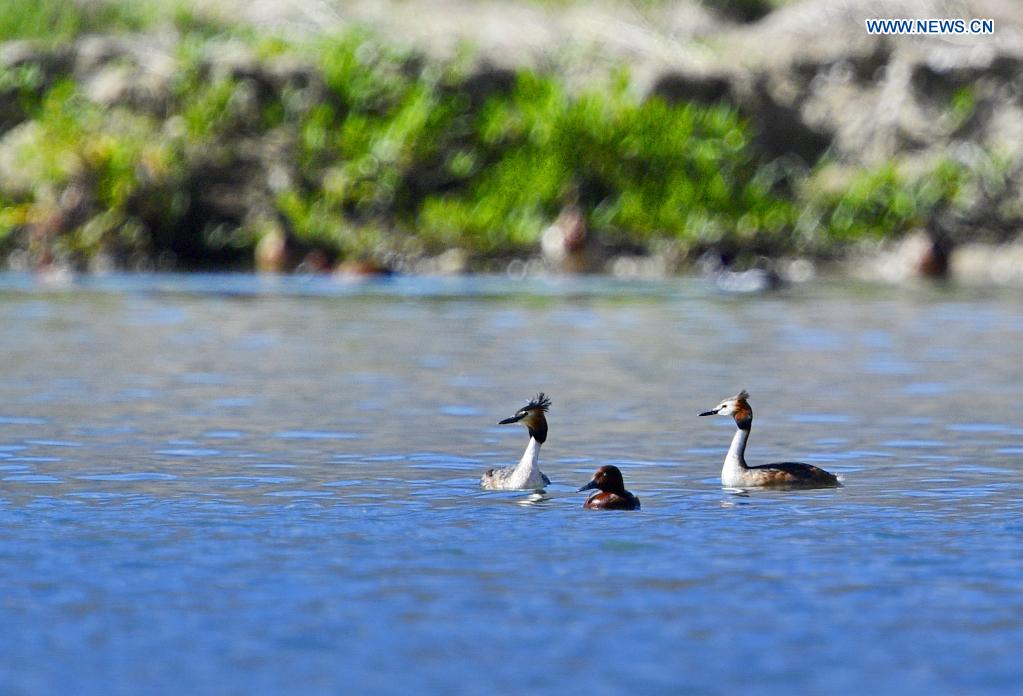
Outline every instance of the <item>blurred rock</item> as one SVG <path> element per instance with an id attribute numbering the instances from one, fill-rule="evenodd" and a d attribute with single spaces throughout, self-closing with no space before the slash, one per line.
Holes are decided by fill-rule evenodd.
<path id="1" fill-rule="evenodd" d="M 51 47 L 42 42 L 31 40 L 16 40 L 0 44 L 0 70 L 15 69 L 21 67 L 31 66 L 39 68 L 43 86 L 49 86 L 60 76 L 70 73 L 75 60 L 75 47 L 71 45 L 63 45 Z"/>
<path id="2" fill-rule="evenodd" d="M 11 197 L 27 197 L 33 194 L 39 180 L 42 163 L 35 159 L 24 158 L 23 152 L 38 142 L 40 130 L 37 124 L 31 121 L 23 122 L 6 132 L 0 139 L 0 191 Z"/>
<path id="3" fill-rule="evenodd" d="M 436 272 L 442 275 L 458 275 L 466 272 L 468 268 L 469 256 L 465 250 L 458 248 L 454 248 L 446 251 L 436 257 Z"/>
<path id="4" fill-rule="evenodd" d="M 1012 243 L 999 245 L 978 243 L 965 244 L 957 248 L 950 258 L 951 276 L 958 282 L 969 284 L 1009 284 L 1023 287 L 1023 242 L 1018 240 Z"/>
<path id="5" fill-rule="evenodd" d="M 664 256 L 656 255 L 621 255 L 611 258 L 605 270 L 617 278 L 624 279 L 657 279 L 666 277 L 673 271 Z"/>
<path id="6" fill-rule="evenodd" d="M 462 83 L 461 87 L 469 97 L 473 108 L 479 108 L 487 99 L 495 94 L 511 92 L 514 88 L 517 80 L 517 75 L 515 70 L 495 65 L 488 61 L 481 61 Z"/>
<path id="7" fill-rule="evenodd" d="M 695 102 L 709 105 L 734 99 L 730 80 L 725 75 L 706 72 L 695 68 L 692 72 L 683 72 L 679 70 L 671 70 L 658 76 L 649 91 L 651 95 L 658 96 L 672 103 L 687 102 Z"/>

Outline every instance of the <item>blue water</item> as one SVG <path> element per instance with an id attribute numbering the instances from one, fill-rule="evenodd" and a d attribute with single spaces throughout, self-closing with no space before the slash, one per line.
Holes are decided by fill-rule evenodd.
<path id="1" fill-rule="evenodd" d="M 0 275 L 0 621 L 0 685 L 4 694 L 321 693 L 885 693 L 914 694 L 1011 693 L 1023 686 L 1023 542 L 1022 298 L 1010 291 L 870 287 L 821 283 L 762 297 L 721 297 L 696 280 L 628 284 L 605 280 L 406 279 L 362 284 L 239 276 L 106 276 L 53 288 L 26 276 Z M 747 459 L 754 463 L 797 458 L 842 474 L 845 488 L 799 492 L 722 491 L 717 476 L 733 428 L 727 420 L 695 417 L 741 388 L 749 389 L 756 418 Z M 526 443 L 522 429 L 495 425 L 542 389 L 554 399 L 541 467 L 554 481 L 545 498 L 477 490 L 481 471 L 516 461 Z M 644 506 L 638 513 L 588 513 L 576 488 L 604 463 L 617 464 Z"/>

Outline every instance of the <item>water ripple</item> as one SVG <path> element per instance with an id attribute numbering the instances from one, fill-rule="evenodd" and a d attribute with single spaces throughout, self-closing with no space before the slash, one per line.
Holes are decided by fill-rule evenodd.
<path id="1" fill-rule="evenodd" d="M 221 476 L 207 477 L 207 480 L 216 481 L 233 481 L 251 483 L 277 484 L 292 483 L 301 480 L 295 477 L 281 476 L 276 477 L 272 476 L 255 476 L 233 475 Z"/>
<path id="2" fill-rule="evenodd" d="M 216 456 L 221 454 L 220 450 L 205 448 L 176 448 L 157 450 L 154 453 L 168 456 L 181 457 L 205 457 Z"/>
<path id="3" fill-rule="evenodd" d="M 886 446 L 900 448 L 936 448 L 945 447 L 946 443 L 937 440 L 917 439 L 899 439 L 885 441 L 881 443 Z"/>
<path id="4" fill-rule="evenodd" d="M 357 434 L 348 432 L 326 431 L 302 430 L 277 431 L 274 436 L 281 439 L 304 440 L 350 440 L 359 438 Z"/>
<path id="5" fill-rule="evenodd" d="M 77 476 L 75 478 L 80 480 L 99 481 L 166 481 L 175 480 L 179 477 L 170 474 L 154 472 L 133 472 L 129 473 L 94 474 Z"/>
<path id="6" fill-rule="evenodd" d="M 326 498 L 331 498 L 336 497 L 334 492 L 328 491 L 315 491 L 296 489 L 298 490 L 287 490 L 267 492 L 262 495 L 273 497 L 300 498 L 298 497 Z"/>
<path id="7" fill-rule="evenodd" d="M 957 424 L 949 424 L 945 426 L 946 430 L 953 432 L 980 433 L 991 433 L 1006 432 L 1011 430 L 1010 426 L 991 423 L 959 423 Z"/>
<path id="8" fill-rule="evenodd" d="M 58 483 L 62 480 L 53 476 L 30 474 L 23 474 L 21 475 L 12 475 L 4 477 L 2 480 L 6 482 L 15 482 L 39 484 Z"/>
<path id="9" fill-rule="evenodd" d="M 813 413 L 801 414 L 797 413 L 789 416 L 789 420 L 794 422 L 809 423 L 821 423 L 826 424 L 849 423 L 853 420 L 849 415 L 843 414 Z"/>
<path id="10" fill-rule="evenodd" d="M 463 405 L 452 405 L 441 407 L 440 412 L 445 415 L 464 417 L 478 417 L 483 415 L 483 411 L 480 409 L 475 407 Z"/>
<path id="11" fill-rule="evenodd" d="M 0 425 L 43 425 L 48 422 L 46 419 L 31 417 L 0 416 Z"/>

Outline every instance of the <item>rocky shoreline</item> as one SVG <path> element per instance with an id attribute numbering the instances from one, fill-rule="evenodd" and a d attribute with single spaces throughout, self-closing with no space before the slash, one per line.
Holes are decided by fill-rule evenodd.
<path id="1" fill-rule="evenodd" d="M 601 203 L 563 192 L 533 237 L 496 251 L 480 252 L 455 240 L 439 246 L 387 230 L 365 243 L 358 228 L 348 246 L 319 245 L 314 234 L 295 233 L 297 209 L 308 219 L 319 193 L 297 202 L 287 196 L 309 173 L 296 163 L 309 156 L 309 113 L 338 100 L 321 65 L 309 55 L 264 37 L 246 38 L 206 27 L 117 35 L 88 35 L 60 45 L 20 39 L 0 45 L 0 249 L 12 269 L 58 264 L 81 268 L 241 268 L 331 270 L 347 273 L 503 270 L 510 260 L 535 257 L 549 270 L 669 274 L 713 256 L 726 266 L 786 269 L 792 257 L 858 269 L 857 274 L 887 278 L 918 273 L 1023 283 L 1019 237 L 1023 227 L 1023 200 L 1018 184 L 1023 162 L 1023 8 L 996 1 L 966 3 L 974 16 L 996 16 L 996 36 L 951 41 L 936 38 L 867 36 L 860 17 L 898 14 L 898 3 L 790 3 L 752 24 L 726 22 L 695 3 L 678 3 L 622 20 L 621 6 L 589 8 L 589 24 L 577 6 L 553 10 L 513 4 L 452 5 L 453 15 L 427 11 L 428 2 L 354 5 L 335 18 L 340 27 L 358 22 L 408 45 L 399 69 L 429 75 L 432 65 L 457 60 L 459 36 L 471 24 L 477 44 L 455 87 L 473 107 L 512 90 L 521 70 L 545 69 L 582 88 L 606 80 L 612 65 L 628 65 L 638 99 L 734 108 L 749 127 L 752 150 L 765 171 L 782 171 L 773 185 L 776 194 L 799 200 L 834 200 L 829 220 L 841 214 L 848 188 L 893 186 L 891 197 L 875 204 L 866 190 L 864 207 L 898 207 L 900 191 L 885 178 L 857 184 L 861 172 L 888 166 L 897 181 L 919 173 L 916 191 L 929 202 L 896 220 L 889 235 L 797 245 L 798 225 L 766 241 L 756 231 L 734 239 L 730 232 L 682 241 L 594 232 Z M 125 119 L 94 127 L 102 136 L 139 132 L 128 153 L 78 152 L 80 159 L 95 157 L 107 169 L 130 168 L 130 184 L 110 183 L 82 166 L 32 152 L 53 137 L 40 123 L 42 110 L 71 108 L 53 105 L 52 93 L 65 83 L 74 84 L 75 98 L 93 119 Z M 301 20 L 267 16 L 269 4 L 255 3 L 243 20 L 285 35 L 301 30 Z M 553 50 L 556 38 L 527 28 L 552 12 L 577 33 Z M 435 193 L 453 185 L 420 168 L 405 189 Z M 345 201 L 338 207 L 358 223 L 399 220 L 388 211 L 375 218 Z M 925 186 L 949 167 L 959 168 L 947 191 L 930 194 Z M 941 3 L 906 2 L 906 10 L 939 11 Z M 232 88 L 220 95 L 199 89 L 225 84 Z M 292 113 L 306 120 L 288 128 Z M 102 138 L 90 148 L 115 147 Z"/>

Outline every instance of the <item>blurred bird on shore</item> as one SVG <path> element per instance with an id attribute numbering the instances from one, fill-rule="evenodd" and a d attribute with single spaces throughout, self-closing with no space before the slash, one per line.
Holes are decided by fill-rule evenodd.
<path id="1" fill-rule="evenodd" d="M 543 259 L 551 268 L 564 273 L 582 273 L 591 270 L 593 262 L 589 247 L 592 246 L 585 215 L 578 201 L 579 197 L 578 186 L 572 185 L 562 197 L 564 203 L 557 217 L 541 234 L 541 251 Z"/>

